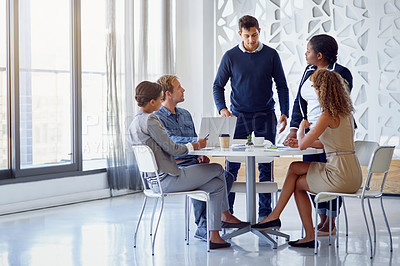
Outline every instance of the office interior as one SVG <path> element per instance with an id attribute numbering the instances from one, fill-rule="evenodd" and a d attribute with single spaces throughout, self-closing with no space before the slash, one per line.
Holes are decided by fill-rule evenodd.
<path id="1" fill-rule="evenodd" d="M 335 0 L 214 0 L 193 1 L 181 0 L 84 0 L 36 1 L 0 0 L 0 139 L 0 223 L 3 229 L 0 240 L 0 265 L 208 265 L 249 264 L 354 265 L 400 265 L 399 246 L 399 215 L 396 208 L 399 197 L 400 119 L 398 115 L 400 102 L 400 2 L 395 0 L 376 1 L 372 0 L 339 1 Z M 301 250 L 290 249 L 285 241 L 280 238 L 277 250 L 253 234 L 231 239 L 232 249 L 207 252 L 205 242 L 194 239 L 195 224 L 191 218 L 190 244 L 186 245 L 184 239 L 184 197 L 168 197 L 156 242 L 156 253 L 152 257 L 148 232 L 149 210 L 140 231 L 138 247 L 133 248 L 133 236 L 143 197 L 129 145 L 126 140 L 127 128 L 138 110 L 134 100 L 134 88 L 142 80 L 154 81 L 163 74 L 176 74 L 185 90 L 185 100 L 180 106 L 190 110 L 197 129 L 203 116 L 218 116 L 212 94 L 212 86 L 218 66 L 224 52 L 240 42 L 236 20 L 246 13 L 255 16 L 260 22 L 260 41 L 279 51 L 288 84 L 291 109 L 306 62 L 304 54 L 308 40 L 314 35 L 325 33 L 335 37 L 339 46 L 338 62 L 352 71 L 354 87 L 351 95 L 355 109 L 354 117 L 357 124 L 355 139 L 375 141 L 382 145 L 393 145 L 395 149 L 384 193 L 384 202 L 393 237 L 393 253 L 388 248 L 388 234 L 377 202 L 372 205 L 375 212 L 377 231 L 376 255 L 370 260 L 368 240 L 358 201 L 348 200 L 349 226 L 349 242 L 345 241 L 343 221 L 338 248 L 323 238 L 320 243 L 320 251 L 316 256 L 311 249 Z M 294 239 L 300 237 L 302 226 L 292 199 L 282 218 L 282 229 Z M 299 157 L 280 158 L 275 164 L 275 179 L 281 188 L 288 165 Z M 245 194 L 238 194 L 236 215 L 245 220 Z M 277 136 L 277 143 L 282 143 L 286 132 Z M 226 90 L 228 105 L 230 88 L 228 83 Z M 212 158 L 213 162 L 224 163 L 220 158 Z M 244 171 L 238 179 L 244 180 Z"/>

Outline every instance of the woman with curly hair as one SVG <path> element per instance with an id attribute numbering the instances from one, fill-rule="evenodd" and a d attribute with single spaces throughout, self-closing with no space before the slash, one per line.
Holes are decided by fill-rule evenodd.
<path id="1" fill-rule="evenodd" d="M 337 63 L 338 51 L 338 44 L 332 36 L 325 34 L 315 35 L 309 40 L 305 54 L 305 58 L 308 64 L 304 71 L 299 84 L 298 92 L 293 105 L 291 122 L 290 123 L 290 131 L 283 144 L 294 148 L 298 147 L 297 133 L 300 123 L 304 119 L 312 123 L 311 128 L 315 125 L 318 118 L 321 114 L 321 108 L 319 104 L 317 96 L 311 82 L 310 77 L 316 70 L 323 69 L 331 70 L 339 74 L 347 83 L 349 92 L 352 90 L 353 80 L 350 70 L 344 66 Z M 329 223 L 333 224 L 331 234 L 335 236 L 336 232 L 335 219 L 338 213 L 336 199 L 332 201 L 332 206 L 327 202 L 323 202 L 318 205 L 317 213 L 319 214 L 320 221 L 317 226 L 318 236 L 329 236 Z M 319 154 L 303 155 L 303 161 L 314 162 L 326 162 L 326 156 L 324 152 Z M 314 195 L 309 195 L 315 207 Z M 339 196 L 339 209 L 343 203 Z"/>
<path id="2" fill-rule="evenodd" d="M 294 241 L 290 241 L 289 245 L 296 247 L 307 247 L 314 248 L 314 233 L 311 213 L 312 209 L 307 192 L 317 193 L 323 191 L 353 193 L 359 189 L 362 181 L 362 175 L 360 166 L 354 151 L 354 144 L 353 140 L 354 124 L 352 115 L 353 109 L 352 103 L 344 81 L 338 73 L 325 69 L 321 69 L 312 74 L 311 79 L 321 107 L 322 112 L 314 127 L 306 133 L 305 132 L 311 125 L 306 119 L 302 121 L 299 128 L 298 145 L 301 150 L 311 147 L 324 148 L 327 156 L 327 162 L 293 162 L 290 166 L 277 205 L 270 215 L 260 223 L 252 226 L 254 228 L 265 229 L 280 228 L 281 222 L 279 218 L 292 194 L 294 194 L 296 203 L 306 234 L 305 238 Z"/>

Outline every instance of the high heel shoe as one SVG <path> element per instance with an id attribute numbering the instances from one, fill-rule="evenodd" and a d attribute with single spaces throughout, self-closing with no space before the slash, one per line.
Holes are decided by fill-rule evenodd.
<path id="1" fill-rule="evenodd" d="M 295 241 L 289 241 L 288 244 L 293 247 L 300 247 L 311 248 L 315 248 L 315 240 L 310 241 L 301 243 L 297 243 L 302 239 L 299 239 Z M 318 242 L 317 245 L 318 247 Z"/>
<path id="2" fill-rule="evenodd" d="M 256 229 L 268 230 L 269 229 L 280 229 L 281 225 L 281 222 L 279 218 L 268 222 L 255 224 L 251 226 L 251 228 Z"/>

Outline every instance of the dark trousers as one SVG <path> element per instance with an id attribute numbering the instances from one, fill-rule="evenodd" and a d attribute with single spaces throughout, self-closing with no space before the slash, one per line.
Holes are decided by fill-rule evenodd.
<path id="1" fill-rule="evenodd" d="M 200 228 L 200 227 L 207 228 L 206 203 L 202 201 L 194 199 L 192 199 L 192 202 L 194 211 L 195 221 L 196 225 Z M 232 187 L 234 181 L 233 176 L 233 175 L 226 171 L 225 172 L 225 176 L 227 191 L 226 193 L 229 193 Z M 198 164 L 198 163 L 197 159 L 193 158 L 193 159 L 186 160 L 177 162 L 178 166 L 181 167 L 186 167 L 191 165 Z"/>
<path id="2" fill-rule="evenodd" d="M 232 111 L 232 112 L 237 118 L 237 123 L 234 136 L 235 139 L 244 139 L 254 131 L 255 136 L 259 137 L 263 137 L 275 144 L 276 130 L 277 120 L 274 111 L 270 112 L 256 112 L 248 113 Z M 272 210 L 271 207 L 271 194 L 267 193 L 259 193 L 259 216 L 268 216 Z M 272 181 L 272 163 L 259 163 L 258 168 L 260 173 L 259 177 L 259 181 Z M 241 165 L 240 163 L 226 162 L 226 171 L 232 174 L 235 180 L 237 179 L 237 175 Z M 231 192 L 228 197 L 230 212 L 233 213 L 233 208 L 235 197 L 235 193 Z"/>
<path id="3" fill-rule="evenodd" d="M 305 155 L 303 157 L 303 161 L 310 162 L 319 162 L 326 163 L 326 153 L 321 153 L 323 154 Z M 330 203 L 328 202 L 323 202 L 318 204 L 318 211 L 317 209 L 318 214 L 325 214 L 329 217 Z M 332 201 L 332 217 L 336 217 L 337 215 L 337 201 L 336 199 Z M 314 195 L 310 195 L 311 200 L 315 208 L 316 205 L 314 201 L 315 196 Z M 341 207 L 342 203 L 342 199 L 343 198 L 339 197 L 339 208 Z"/>

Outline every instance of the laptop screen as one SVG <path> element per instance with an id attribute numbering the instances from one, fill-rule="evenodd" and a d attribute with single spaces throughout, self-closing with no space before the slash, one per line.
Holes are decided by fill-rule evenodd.
<path id="1" fill-rule="evenodd" d="M 233 138 L 237 121 L 237 117 L 203 117 L 201 120 L 199 135 L 199 138 L 204 138 L 208 133 L 209 135 L 207 143 L 207 147 L 220 147 L 219 138 L 219 134 L 230 134 L 230 142 L 232 143 Z"/>

